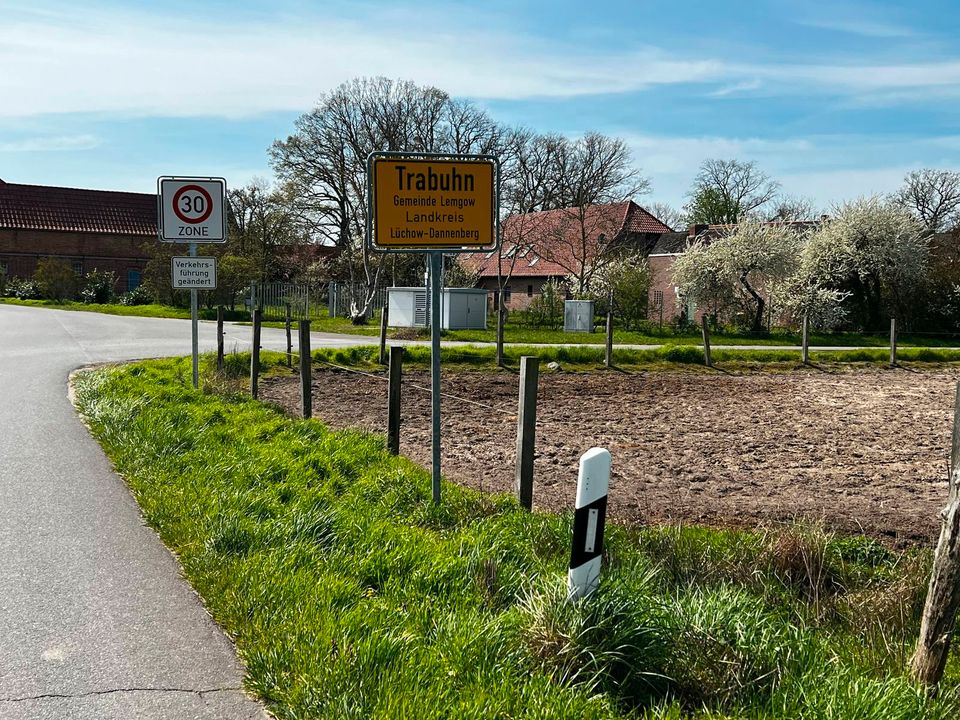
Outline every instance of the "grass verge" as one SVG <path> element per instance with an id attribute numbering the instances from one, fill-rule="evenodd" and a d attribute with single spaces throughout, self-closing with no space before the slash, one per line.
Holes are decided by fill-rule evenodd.
<path id="1" fill-rule="evenodd" d="M 130 306 L 115 304 L 107 304 L 85 303 L 68 301 L 60 302 L 49 300 L 21 300 L 13 298 L 0 298 L 0 303 L 14 305 L 99 313 L 122 316 L 133 316 L 186 319 L 190 319 L 190 310 L 166 305 L 153 304 Z"/>
<path id="2" fill-rule="evenodd" d="M 613 357 L 615 367 L 624 370 L 663 369 L 704 366 L 703 348 L 690 345 L 670 345 L 652 349 L 615 349 Z M 518 367 L 521 356 L 538 356 L 543 363 L 557 362 L 564 369 L 586 371 L 604 367 L 604 349 L 590 346 L 510 346 L 504 348 L 506 366 Z M 715 365 L 724 370 L 765 369 L 792 369 L 802 367 L 798 351 L 722 349 L 713 351 L 712 356 Z M 822 366 L 855 365 L 885 365 L 889 363 L 889 352 L 885 349 L 859 349 L 861 350 L 811 352 L 811 369 Z M 481 369 L 495 367 L 495 348 L 490 346 L 459 346 L 441 348 L 441 362 L 452 366 Z M 317 350 L 313 354 L 315 359 L 346 366 L 375 367 L 380 350 L 374 346 L 358 346 L 347 348 Z M 903 348 L 898 353 L 899 363 L 960 363 L 960 350 L 933 348 Z M 412 367 L 426 368 L 430 366 L 430 347 L 425 345 L 410 345 L 405 348 L 404 363 Z"/>
<path id="3" fill-rule="evenodd" d="M 947 719 L 960 714 L 960 670 L 954 658 L 938 698 L 930 699 L 906 680 L 903 669 L 917 629 L 917 617 L 929 555 L 897 555 L 867 539 L 834 537 L 803 527 L 737 532 L 695 528 L 608 528 L 604 581 L 598 595 L 574 606 L 565 601 L 564 588 L 571 515 L 523 512 L 510 497 L 486 495 L 445 483 L 439 507 L 430 502 L 430 477 L 422 468 L 385 453 L 382 437 L 353 431 L 332 432 L 318 422 L 287 419 L 276 409 L 238 395 L 223 396 L 191 389 L 189 361 L 180 358 L 86 372 L 75 377 L 76 403 L 115 465 L 127 480 L 148 522 L 175 553 L 215 619 L 234 637 L 247 669 L 247 684 L 282 718 L 770 718 Z"/>

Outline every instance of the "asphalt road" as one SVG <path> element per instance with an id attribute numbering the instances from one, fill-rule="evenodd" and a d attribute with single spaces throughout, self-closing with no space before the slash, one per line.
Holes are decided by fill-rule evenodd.
<path id="1" fill-rule="evenodd" d="M 179 564 L 142 520 L 136 503 L 76 414 L 67 396 L 67 378 L 72 369 L 93 363 L 190 353 L 190 321 L 125 317 L 0 305 L 0 720 L 216 719 L 265 717 L 261 706 L 242 691 L 242 669 L 233 647 L 181 575 Z M 226 348 L 248 349 L 250 328 L 228 327 Z M 314 346 L 357 344 L 358 338 L 315 334 Z M 286 347 L 283 332 L 264 328 L 263 346 L 277 349 Z M 201 348 L 215 349 L 215 325 L 200 324 Z"/>

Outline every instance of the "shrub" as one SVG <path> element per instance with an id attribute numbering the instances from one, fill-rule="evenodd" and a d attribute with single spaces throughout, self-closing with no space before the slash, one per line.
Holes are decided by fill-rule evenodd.
<path id="1" fill-rule="evenodd" d="M 67 262 L 58 258 L 44 258 L 38 264 L 34 276 L 37 288 L 42 298 L 60 301 L 74 298 L 77 292 L 79 283 L 77 276 Z"/>
<path id="2" fill-rule="evenodd" d="M 81 301 L 89 304 L 93 303 L 100 304 L 110 303 L 114 298 L 114 289 L 116 281 L 114 273 L 110 271 L 102 271 L 95 269 L 85 275 L 83 286 L 79 293 Z"/>
<path id="3" fill-rule="evenodd" d="M 150 293 L 145 286 L 141 285 L 135 289 L 121 295 L 118 299 L 119 304 L 126 306 L 134 306 L 150 304 L 153 300 Z"/>
<path id="4" fill-rule="evenodd" d="M 22 300 L 40 299 L 40 294 L 35 281 L 30 279 L 18 278 L 12 278 L 7 283 L 5 295 L 9 297 L 13 297 Z"/>
<path id="5" fill-rule="evenodd" d="M 529 307 L 527 314 L 530 324 L 537 328 L 546 327 L 558 329 L 563 321 L 564 305 L 564 292 L 556 281 L 551 279 L 543 287 L 540 295 L 534 298 Z"/>

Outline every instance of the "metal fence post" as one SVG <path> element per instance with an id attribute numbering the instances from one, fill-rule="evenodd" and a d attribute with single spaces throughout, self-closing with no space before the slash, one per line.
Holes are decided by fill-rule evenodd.
<path id="1" fill-rule="evenodd" d="M 528 510 L 532 510 L 535 446 L 535 440 L 539 357 L 523 356 L 520 362 L 520 380 L 516 459 L 516 491 L 520 504 Z"/>

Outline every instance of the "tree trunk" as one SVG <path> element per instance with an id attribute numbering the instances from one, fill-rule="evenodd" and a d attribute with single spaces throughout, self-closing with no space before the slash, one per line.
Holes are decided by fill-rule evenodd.
<path id="1" fill-rule="evenodd" d="M 752 329 L 759 332 L 763 330 L 763 316 L 766 303 L 763 297 L 753 289 L 748 280 L 747 273 L 743 273 L 740 279 L 741 283 L 747 291 L 753 298 L 756 304 L 756 308 L 753 323 Z"/>
<path id="2" fill-rule="evenodd" d="M 497 309 L 496 348 L 496 364 L 502 367 L 504 364 L 504 341 L 505 311 L 503 302 L 504 292 L 498 290 Z"/>

